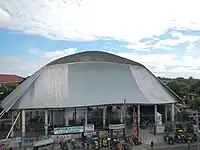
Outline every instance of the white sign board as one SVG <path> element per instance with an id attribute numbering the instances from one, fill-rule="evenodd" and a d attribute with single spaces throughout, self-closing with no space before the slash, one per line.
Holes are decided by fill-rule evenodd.
<path id="1" fill-rule="evenodd" d="M 94 130 L 94 124 L 87 124 L 85 127 L 85 132 L 93 132 Z"/>
<path id="2" fill-rule="evenodd" d="M 109 127 L 110 130 L 116 130 L 125 128 L 125 124 L 110 124 Z"/>

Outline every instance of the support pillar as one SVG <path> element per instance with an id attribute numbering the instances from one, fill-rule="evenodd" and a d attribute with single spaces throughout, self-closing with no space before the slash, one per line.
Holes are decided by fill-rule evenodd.
<path id="1" fill-rule="evenodd" d="M 120 110 L 120 123 L 124 123 L 124 107 L 125 106 L 121 105 Z"/>
<path id="2" fill-rule="evenodd" d="M 157 125 L 157 105 L 154 105 L 154 111 L 155 121 L 155 125 Z"/>
<path id="3" fill-rule="evenodd" d="M 14 123 L 14 112 L 12 111 L 11 113 L 12 117 L 11 115 L 12 126 Z M 14 137 L 14 129 L 12 129 L 11 132 L 10 136 L 13 137 Z"/>
<path id="4" fill-rule="evenodd" d="M 53 116 L 53 125 L 56 125 L 56 114 L 55 110 L 52 110 Z"/>
<path id="5" fill-rule="evenodd" d="M 69 126 L 69 109 L 67 107 L 65 110 L 65 114 L 64 112 L 65 116 L 65 126 Z"/>
<path id="6" fill-rule="evenodd" d="M 26 128 L 25 130 L 26 126 L 26 125 L 25 121 L 26 123 L 25 118 L 26 118 L 25 114 L 25 110 L 23 108 L 22 113 L 22 137 L 25 137 L 25 132 Z"/>
<path id="7" fill-rule="evenodd" d="M 168 104 L 165 104 L 165 124 L 167 122 L 168 118 Z"/>
<path id="8" fill-rule="evenodd" d="M 106 106 L 104 106 L 103 109 L 103 129 L 107 128 L 106 127 Z"/>
<path id="9" fill-rule="evenodd" d="M 85 126 L 87 126 L 88 122 L 88 107 L 85 107 L 85 118 L 84 116 L 85 122 Z"/>
<path id="10" fill-rule="evenodd" d="M 77 120 L 76 116 L 76 112 L 77 114 L 76 108 L 74 108 L 74 120 L 76 124 L 76 118 Z"/>
<path id="11" fill-rule="evenodd" d="M 171 104 L 172 108 L 171 109 L 171 117 L 173 123 L 175 120 L 175 104 Z"/>
<path id="12" fill-rule="evenodd" d="M 52 111 L 50 111 L 49 114 L 49 122 L 51 126 L 52 124 Z"/>
<path id="13" fill-rule="evenodd" d="M 137 105 L 137 117 L 138 121 L 137 119 L 138 125 L 138 135 L 140 131 L 140 105 Z"/>
<path id="14" fill-rule="evenodd" d="M 45 136 L 48 136 L 48 110 L 46 108 L 45 113 L 45 126 L 44 124 L 45 130 Z"/>

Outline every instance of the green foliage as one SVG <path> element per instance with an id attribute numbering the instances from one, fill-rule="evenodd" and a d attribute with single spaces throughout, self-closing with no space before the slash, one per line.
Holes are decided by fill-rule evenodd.
<path id="1" fill-rule="evenodd" d="M 192 102 L 191 107 L 193 110 L 200 110 L 200 99 L 199 98 L 197 99 L 196 100 Z"/>
<path id="2" fill-rule="evenodd" d="M 181 97 L 185 96 L 186 95 L 188 94 L 186 93 L 191 93 L 195 94 L 200 95 L 200 79 L 194 79 L 193 77 L 189 77 L 188 79 L 182 77 L 174 78 L 167 78 L 157 77 L 161 80 L 166 83 L 167 83 L 167 86 L 171 89 L 178 95 Z"/>
<path id="3" fill-rule="evenodd" d="M 17 86 L 17 84 L 1 84 L 0 87 L 0 101 L 1 101 L 7 97 Z"/>
<path id="4" fill-rule="evenodd" d="M 182 98 L 185 96 L 192 95 L 196 96 L 197 97 L 192 103 L 190 106 L 192 109 L 200 109 L 200 79 L 196 79 L 192 77 L 189 77 L 188 79 L 180 77 L 176 78 L 163 78 L 159 77 L 159 79 L 166 83 L 167 86 L 171 89 L 179 96 Z"/>

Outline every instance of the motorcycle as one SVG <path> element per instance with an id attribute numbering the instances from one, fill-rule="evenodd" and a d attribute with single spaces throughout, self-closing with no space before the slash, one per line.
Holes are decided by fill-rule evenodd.
<path id="1" fill-rule="evenodd" d="M 98 138 L 93 138 L 92 147 L 94 150 L 100 150 L 100 144 L 98 140 Z"/>
<path id="2" fill-rule="evenodd" d="M 169 145 L 173 145 L 174 143 L 174 138 L 172 136 L 168 136 L 167 138 L 167 142 Z"/>
<path id="3" fill-rule="evenodd" d="M 134 136 L 132 140 L 135 146 L 136 145 L 141 145 L 142 143 L 142 142 L 139 138 Z"/>
<path id="4" fill-rule="evenodd" d="M 84 150 L 89 149 L 89 144 L 86 140 L 83 144 L 83 148 Z"/>
<path id="5" fill-rule="evenodd" d="M 72 139 L 71 144 L 71 148 L 74 149 L 78 149 L 82 148 L 82 144 L 78 141 L 74 139 Z"/>
<path id="6" fill-rule="evenodd" d="M 186 142 L 185 139 L 185 135 L 181 133 L 176 133 L 175 136 L 175 141 L 178 143 L 185 143 Z"/>
<path id="7" fill-rule="evenodd" d="M 103 137 L 102 140 L 102 147 L 107 147 L 108 145 L 108 139 L 105 137 Z"/>
<path id="8" fill-rule="evenodd" d="M 122 150 L 131 150 L 131 146 L 129 144 L 123 143 L 122 146 Z"/>
<path id="9" fill-rule="evenodd" d="M 169 144 L 171 145 L 174 144 L 174 134 L 170 133 L 166 133 L 164 136 L 164 140 Z"/>
<path id="10" fill-rule="evenodd" d="M 193 143 L 193 140 L 192 135 L 188 134 L 186 134 L 185 137 L 185 141 L 188 143 Z"/>

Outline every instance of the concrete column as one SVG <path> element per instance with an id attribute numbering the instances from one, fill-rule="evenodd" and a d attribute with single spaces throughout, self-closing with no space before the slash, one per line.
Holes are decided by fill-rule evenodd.
<path id="1" fill-rule="evenodd" d="M 122 104 L 120 107 L 120 123 L 123 123 L 124 121 L 124 106 Z"/>
<path id="2" fill-rule="evenodd" d="M 103 109 L 103 129 L 107 128 L 106 127 L 106 106 L 104 106 Z"/>
<path id="3" fill-rule="evenodd" d="M 85 112 L 84 110 L 85 114 L 85 118 L 84 116 L 85 122 L 85 126 L 87 126 L 88 122 L 88 107 L 85 107 Z"/>
<path id="4" fill-rule="evenodd" d="M 69 109 L 67 108 L 66 107 L 64 115 L 65 117 L 65 126 L 69 126 Z"/>
<path id="5" fill-rule="evenodd" d="M 74 110 L 74 118 L 75 124 L 77 119 L 77 113 L 76 115 L 77 112 L 75 107 Z"/>
<path id="6" fill-rule="evenodd" d="M 154 111 L 155 121 L 155 125 L 157 125 L 157 105 L 154 105 Z"/>
<path id="7" fill-rule="evenodd" d="M 50 109 L 49 114 L 49 124 L 52 125 L 52 111 Z"/>
<path id="8" fill-rule="evenodd" d="M 165 104 L 165 124 L 167 122 L 168 114 L 168 104 Z"/>
<path id="9" fill-rule="evenodd" d="M 140 124 L 140 105 L 137 105 L 137 115 L 138 121 L 137 119 L 138 125 L 138 132 L 139 134 Z"/>
<path id="10" fill-rule="evenodd" d="M 26 121 L 25 118 L 26 120 L 25 110 L 22 110 L 22 137 L 25 137 L 25 132 L 26 128 L 25 130 L 26 126 L 26 122 L 25 124 Z"/>
<path id="11" fill-rule="evenodd" d="M 172 122 L 176 121 L 175 120 L 175 104 L 171 104 L 172 108 L 171 109 L 171 114 Z"/>
<path id="12" fill-rule="evenodd" d="M 52 111 L 53 115 L 53 125 L 56 125 L 56 114 L 55 110 L 52 110 L 53 112 Z"/>
<path id="13" fill-rule="evenodd" d="M 14 114 L 15 114 L 12 110 L 11 114 L 12 116 L 11 115 L 12 126 L 14 123 Z M 13 137 L 14 137 L 14 127 L 11 131 L 11 132 L 10 136 Z"/>
<path id="14" fill-rule="evenodd" d="M 45 131 L 45 136 L 48 136 L 48 110 L 46 108 L 45 113 L 45 125 L 44 123 Z"/>

